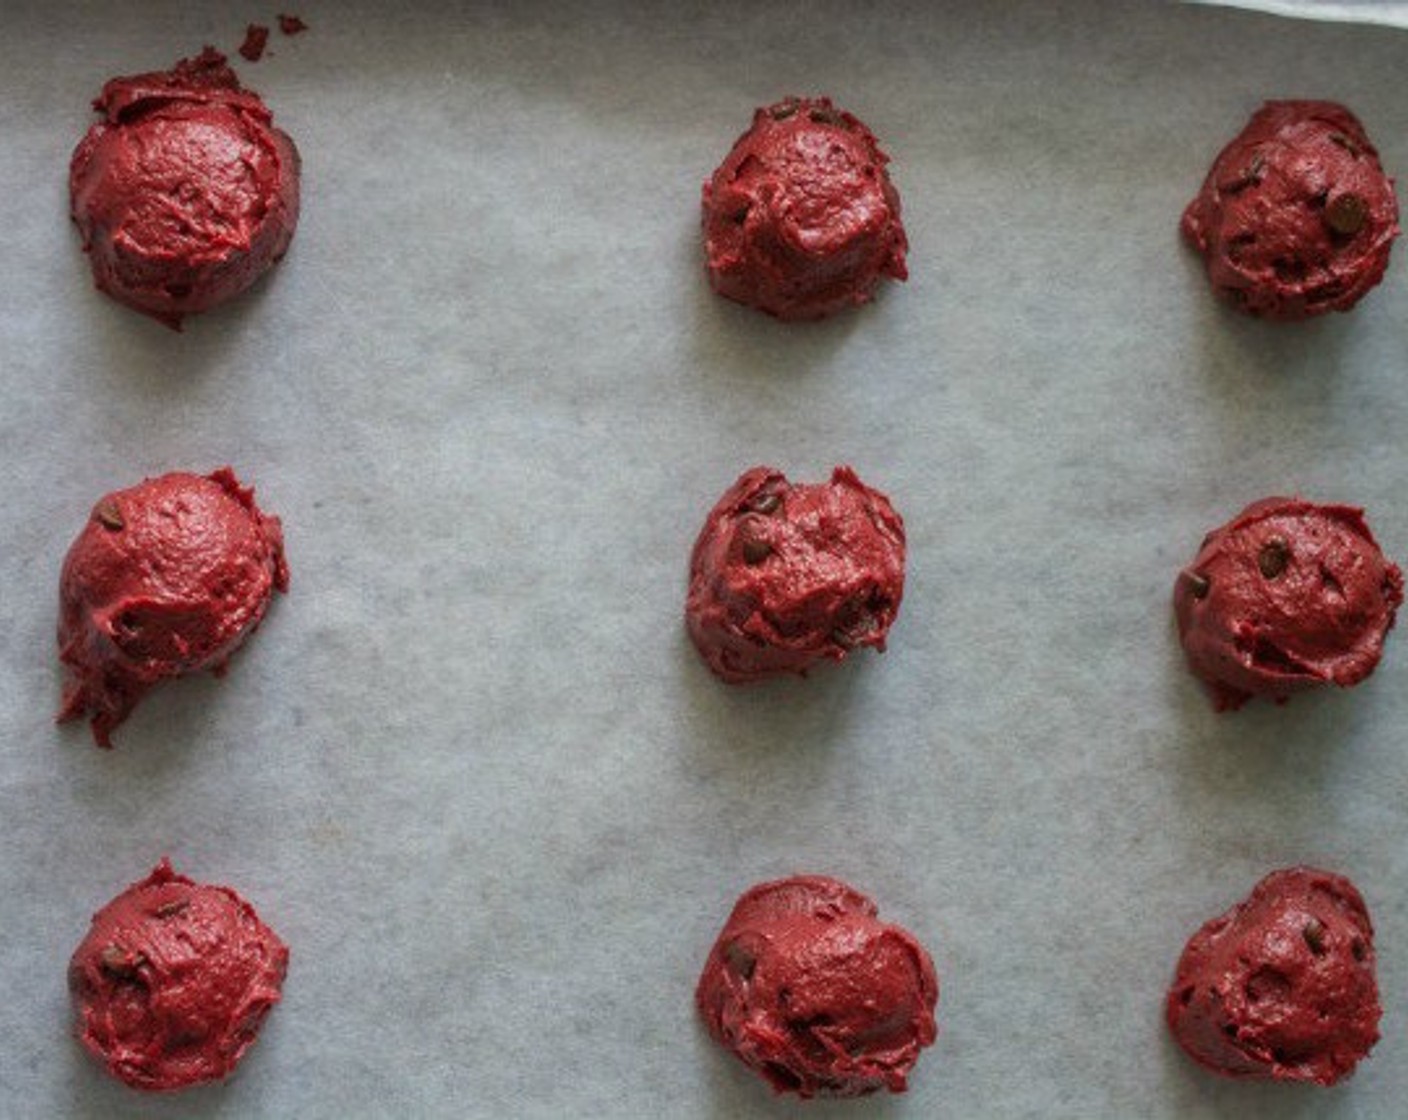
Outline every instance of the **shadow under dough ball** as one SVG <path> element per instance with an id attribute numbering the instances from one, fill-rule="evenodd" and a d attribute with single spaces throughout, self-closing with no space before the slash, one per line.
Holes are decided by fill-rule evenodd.
<path id="1" fill-rule="evenodd" d="M 1217 710 L 1234 710 L 1256 695 L 1281 702 L 1296 692 L 1329 685 L 1351 687 L 1369 676 L 1377 665 L 1404 594 L 1401 570 L 1385 559 L 1359 508 L 1316 504 L 1297 498 L 1269 498 L 1256 502 L 1206 536 L 1196 558 L 1177 577 L 1173 599 L 1180 638 L 1189 668 L 1208 685 Z"/>
<path id="2" fill-rule="evenodd" d="M 1189 941 L 1180 958 L 1166 1004 L 1167 1023 L 1177 1043 L 1199 1064 L 1223 1076 L 1332 1084 L 1350 1074 L 1379 1038 L 1378 1024 L 1382 1013 L 1378 998 L 1372 925 L 1362 895 L 1345 877 L 1311 868 L 1297 867 L 1271 873 L 1259 882 L 1248 898 L 1205 924 Z"/>
<path id="3" fill-rule="evenodd" d="M 875 903 L 843 882 L 822 876 L 799 876 L 756 886 L 740 897 L 710 953 L 697 986 L 696 1005 L 712 1037 L 780 1092 L 801 1096 L 856 1097 L 882 1089 L 902 1093 L 922 1048 L 935 1042 L 938 980 L 929 954 L 905 929 L 878 920 Z"/>
<path id="4" fill-rule="evenodd" d="M 286 946 L 242 897 L 228 887 L 199 884 L 173 870 L 165 858 L 146 879 L 127 888 L 94 915 L 90 931 L 74 953 L 69 966 L 69 984 L 77 1005 L 79 1040 L 115 1077 L 137 1089 L 171 1091 L 227 1077 L 255 1040 L 266 1015 L 280 999 L 289 956 Z"/>
<path id="5" fill-rule="evenodd" d="M 71 214 L 82 235 L 97 287 L 119 301 L 178 329 L 184 317 L 221 304 L 248 289 L 286 253 L 298 220 L 300 160 L 292 139 L 273 125 L 272 115 L 258 95 L 243 88 L 219 51 L 209 48 L 196 58 L 178 62 L 172 70 L 111 79 L 93 105 L 104 118 L 90 129 L 73 154 L 70 171 Z"/>
<path id="6" fill-rule="evenodd" d="M 836 467 L 829 483 L 791 484 L 781 472 L 765 466 L 748 470 L 722 496 L 707 517 L 692 551 L 685 615 L 689 635 L 712 671 L 726 682 L 741 683 L 800 673 L 825 660 L 841 661 L 854 649 L 868 646 L 883 651 L 904 592 L 905 538 L 902 520 L 885 495 L 864 485 L 849 467 Z"/>
<path id="7" fill-rule="evenodd" d="M 101 498 L 65 557 L 60 580 L 59 652 L 70 677 L 59 718 L 61 722 L 91 714 L 92 735 L 100 746 L 111 746 L 110 736 L 152 686 L 164 679 L 204 670 L 219 671 L 262 621 L 275 591 L 286 591 L 289 579 L 280 520 L 258 509 L 252 488 L 244 488 L 227 466 L 205 477 L 184 473 L 168 474 Z"/>
<path id="8" fill-rule="evenodd" d="M 1265 104 L 1216 158 L 1197 197 L 1184 210 L 1181 227 L 1185 238 L 1204 256 L 1209 279 L 1217 295 L 1251 315 L 1280 320 L 1300 320 L 1331 311 L 1347 311 L 1383 277 L 1398 228 L 1398 209 L 1393 186 L 1359 120 L 1340 104 L 1318 101 L 1276 101 Z"/>
<path id="9" fill-rule="evenodd" d="M 824 98 L 789 98 L 755 112 L 753 122 L 703 188 L 703 227 L 708 273 L 712 287 L 723 296 L 786 320 L 818 319 L 870 300 L 883 277 L 905 280 L 907 240 L 900 216 L 900 200 L 885 168 L 889 160 L 866 125 Z"/>

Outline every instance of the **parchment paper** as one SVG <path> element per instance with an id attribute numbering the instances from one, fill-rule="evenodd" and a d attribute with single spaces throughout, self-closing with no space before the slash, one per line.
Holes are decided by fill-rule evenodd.
<path id="1" fill-rule="evenodd" d="M 222 4 L 8 4 L 0 48 L 0 199 L 4 220 L 0 686 L 1 1114 L 40 1117 L 1392 1117 L 1408 1097 L 1407 651 L 1397 635 L 1374 678 L 1359 689 L 1218 717 L 1182 665 L 1168 604 L 1173 580 L 1205 532 L 1257 497 L 1284 492 L 1363 505 L 1388 554 L 1407 562 L 1408 281 L 1403 260 L 1353 313 L 1294 327 L 1249 321 L 1215 303 L 1176 223 L 1216 152 L 1267 96 L 1337 97 L 1359 112 L 1391 171 L 1408 169 L 1408 37 L 1396 31 L 1151 3 L 726 3 L 683 5 L 300 5 L 311 30 L 240 70 L 303 149 L 304 214 L 289 257 L 256 292 L 173 333 L 96 293 L 67 215 L 66 164 L 103 80 L 238 40 L 265 11 Z M 285 522 L 293 586 L 227 674 L 161 687 L 101 753 L 81 726 L 56 727 L 55 590 L 62 556 L 98 495 L 151 474 L 229 463 Z M 779 1099 L 705 1037 L 691 1005 L 698 968 L 737 895 L 756 881 L 799 871 L 834 874 L 866 891 L 931 949 L 941 977 L 940 1034 L 903 1097 L 804 1107 Z M 814 480 L 842 461 L 890 495 L 909 526 L 909 581 L 889 652 L 796 682 L 735 690 L 708 675 L 680 625 L 688 551 L 706 510 L 741 470 L 762 462 Z M 1384 1039 L 1351 1081 L 1334 1090 L 1222 1083 L 1194 1067 L 1166 1037 L 1161 1000 L 1186 937 L 1270 870 L 1303 861 L 1347 873 L 1365 892 L 1377 926 Z M 285 999 L 229 1083 L 156 1100 L 114 1083 L 75 1043 L 64 969 L 94 910 L 168 853 L 183 872 L 240 889 L 293 948 Z M 711 295 L 701 270 L 698 189 L 760 103 L 824 91 L 869 123 L 891 155 L 911 243 L 911 277 L 859 312 L 814 325 L 782 325 Z"/>

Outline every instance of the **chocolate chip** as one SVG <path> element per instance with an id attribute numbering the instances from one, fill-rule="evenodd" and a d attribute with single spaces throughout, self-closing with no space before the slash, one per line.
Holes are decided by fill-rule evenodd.
<path id="1" fill-rule="evenodd" d="M 1234 179 L 1222 186 L 1222 190 L 1231 193 L 1236 193 L 1260 182 L 1265 165 L 1264 157 L 1259 153 L 1255 153 L 1248 164 Z"/>
<path id="2" fill-rule="evenodd" d="M 1345 134 L 1338 132 L 1333 132 L 1328 135 L 1329 140 L 1349 152 L 1352 156 L 1357 157 L 1361 154 L 1361 150 L 1358 144 Z"/>
<path id="3" fill-rule="evenodd" d="M 1326 927 L 1317 919 L 1312 918 L 1303 928 L 1302 933 L 1305 941 L 1313 953 L 1318 956 L 1323 955 L 1325 951 L 1325 941 Z"/>
<path id="4" fill-rule="evenodd" d="M 772 546 L 766 541 L 756 537 L 748 536 L 743 539 L 742 546 L 742 553 L 744 561 L 749 565 L 756 565 L 762 563 L 773 551 Z"/>
<path id="5" fill-rule="evenodd" d="M 774 120 L 784 120 L 796 114 L 798 107 L 798 102 L 794 99 L 790 98 L 769 108 L 769 113 Z"/>
<path id="6" fill-rule="evenodd" d="M 765 515 L 769 515 L 775 512 L 781 505 L 781 497 L 777 492 L 764 492 L 756 495 L 747 503 L 747 507 L 750 511 Z"/>
<path id="7" fill-rule="evenodd" d="M 1325 221 L 1335 233 L 1347 236 L 1357 233 L 1364 225 L 1368 217 L 1368 206 L 1363 198 L 1353 193 L 1346 193 L 1338 196 L 1328 203 L 1325 210 Z"/>
<path id="8" fill-rule="evenodd" d="M 99 504 L 96 509 L 94 515 L 101 525 L 112 531 L 119 531 L 125 527 L 125 521 L 115 502 L 106 501 Z"/>
<path id="9" fill-rule="evenodd" d="M 848 624 L 839 626 L 832 630 L 830 636 L 832 641 L 836 644 L 847 650 L 857 647 L 875 629 L 875 619 L 868 613 L 863 613 Z"/>
<path id="10" fill-rule="evenodd" d="M 1267 540 L 1258 554 L 1258 566 L 1263 576 L 1268 580 L 1277 578 L 1285 570 L 1290 558 L 1289 549 L 1285 540 L 1279 537 L 1272 537 Z"/>
<path id="11" fill-rule="evenodd" d="M 1210 589 L 1210 582 L 1207 577 L 1199 573 L 1186 570 L 1180 574 L 1188 582 L 1190 591 L 1194 598 L 1201 600 L 1206 597 Z"/>
<path id="12" fill-rule="evenodd" d="M 1256 243 L 1257 237 L 1256 233 L 1249 231 L 1243 231 L 1226 239 L 1224 245 L 1227 258 L 1234 263 L 1238 263 L 1250 247 Z"/>
<path id="13" fill-rule="evenodd" d="M 155 913 L 158 917 L 167 918 L 184 911 L 189 908 L 189 900 L 181 899 L 177 899 L 165 903 L 158 907 Z"/>
<path id="14" fill-rule="evenodd" d="M 120 978 L 131 978 L 136 976 L 139 968 L 148 960 L 143 953 L 138 952 L 130 956 L 115 944 L 110 944 L 104 948 L 100 956 L 101 967 L 111 975 Z"/>
<path id="15" fill-rule="evenodd" d="M 736 940 L 726 944 L 723 950 L 723 954 L 729 966 L 745 980 L 751 979 L 756 966 L 756 957 Z"/>
<path id="16" fill-rule="evenodd" d="M 738 519 L 736 531 L 743 560 L 749 565 L 756 565 L 761 563 L 775 551 L 768 539 L 767 520 L 762 515 L 752 512 L 746 512 Z"/>

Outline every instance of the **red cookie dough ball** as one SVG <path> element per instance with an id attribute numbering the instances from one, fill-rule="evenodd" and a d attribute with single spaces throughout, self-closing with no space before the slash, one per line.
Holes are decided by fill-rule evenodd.
<path id="1" fill-rule="evenodd" d="M 1217 710 L 1236 709 L 1254 695 L 1283 701 L 1295 692 L 1328 684 L 1351 687 L 1370 675 L 1381 657 L 1383 644 L 1404 595 L 1401 570 L 1386 560 L 1357 507 L 1319 506 L 1298 498 L 1268 498 L 1250 505 L 1228 523 L 1208 534 L 1195 560 L 1175 581 L 1174 602 L 1180 637 L 1189 666 L 1210 687 Z"/>
<path id="2" fill-rule="evenodd" d="M 788 98 L 772 106 L 756 110 L 752 124 L 703 188 L 703 222 L 708 273 L 713 288 L 724 296 L 788 320 L 820 318 L 869 300 L 882 277 L 905 280 L 907 240 L 900 218 L 900 201 L 885 168 L 889 161 L 867 126 L 826 99 Z"/>
<path id="3" fill-rule="evenodd" d="M 821 660 L 841 660 L 856 647 L 872 646 L 882 652 L 903 595 L 905 551 L 904 523 L 884 495 L 865 486 L 849 467 L 836 467 L 829 484 L 791 485 L 780 471 L 760 466 L 745 472 L 712 509 L 694 545 L 685 614 L 689 634 L 711 669 L 726 682 L 739 683 L 787 674 L 803 674 Z"/>
<path id="4" fill-rule="evenodd" d="M 174 1090 L 227 1077 L 253 1042 L 267 1013 L 280 999 L 289 950 L 246 901 L 228 887 L 199 884 L 176 873 L 165 858 L 146 880 L 133 884 L 93 916 L 91 930 L 74 953 L 69 968 L 69 983 L 77 1004 L 79 1038 L 113 1075 L 132 1087 L 148 1090 Z"/>
<path id="5" fill-rule="evenodd" d="M 1198 1063 L 1224 1076 L 1332 1084 L 1350 1073 L 1377 1041 L 1381 1011 L 1377 991 L 1372 925 L 1361 895 L 1347 879 L 1328 872 L 1299 867 L 1271 873 L 1257 884 L 1249 898 L 1203 926 L 1184 948 L 1167 1001 L 1167 1022 L 1178 1044 Z"/>
<path id="6" fill-rule="evenodd" d="M 1182 233 L 1205 257 L 1209 279 L 1217 293 L 1248 313 L 1272 319 L 1299 320 L 1333 310 L 1346 311 L 1382 279 L 1398 229 L 1395 191 L 1358 119 L 1340 104 L 1312 101 L 1278 101 L 1265 104 L 1217 157 L 1199 193 L 1183 213 Z"/>
<path id="7" fill-rule="evenodd" d="M 218 672 L 262 620 L 275 590 L 286 591 L 288 579 L 280 520 L 256 507 L 253 489 L 243 488 L 227 466 L 206 477 L 183 473 L 168 474 L 101 498 L 68 553 L 60 577 L 59 657 L 71 674 L 59 721 L 92 715 L 92 731 L 99 745 L 110 746 L 110 732 L 126 718 L 146 691 L 160 680 L 207 669 Z"/>
<path id="8" fill-rule="evenodd" d="M 198 58 L 180 61 L 172 70 L 109 80 L 93 106 L 104 116 L 75 148 L 70 171 L 71 213 L 83 236 L 97 287 L 121 302 L 177 328 L 184 316 L 203 311 L 242 293 L 283 257 L 293 235 L 299 212 L 299 156 L 289 136 L 273 126 L 271 114 L 257 94 L 243 89 L 220 53 L 208 47 Z"/>
<path id="9" fill-rule="evenodd" d="M 879 921 L 872 901 L 844 883 L 820 876 L 800 876 L 756 886 L 740 898 L 708 957 L 696 991 L 696 1004 L 713 1038 L 767 1080 L 778 1093 L 794 1092 L 801 1096 L 855 1097 L 883 1089 L 901 1093 L 922 1048 L 935 1042 L 938 981 L 930 956 L 905 929 Z"/>

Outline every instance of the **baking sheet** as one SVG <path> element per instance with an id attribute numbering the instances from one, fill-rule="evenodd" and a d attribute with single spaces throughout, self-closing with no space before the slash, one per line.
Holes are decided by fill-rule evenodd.
<path id="1" fill-rule="evenodd" d="M 213 4 L 9 4 L 0 48 L 0 190 L 8 231 L 0 294 L 5 641 L 0 646 L 0 899 L 4 899 L 0 1109 L 6 1116 L 969 1117 L 1391 1117 L 1408 1094 L 1408 828 L 1404 821 L 1408 653 L 1393 641 L 1376 677 L 1355 691 L 1217 717 L 1180 662 L 1168 601 L 1173 578 L 1206 531 L 1257 496 L 1288 492 L 1363 505 L 1390 556 L 1408 558 L 1408 507 L 1403 498 L 1408 296 L 1402 261 L 1353 314 L 1293 327 L 1249 322 L 1215 304 L 1175 225 L 1214 154 L 1266 96 L 1335 97 L 1358 110 L 1390 171 L 1408 168 L 1407 38 L 1400 32 L 1137 2 L 856 5 L 801 3 L 440 5 L 302 4 L 311 30 L 240 70 L 303 149 L 305 210 L 290 256 L 257 292 L 172 334 L 95 293 L 66 212 L 65 166 L 103 80 L 240 40 L 244 22 L 274 15 Z M 55 586 L 62 555 L 98 494 L 150 474 L 231 463 L 285 522 L 294 583 L 225 679 L 174 683 L 152 694 L 104 754 L 77 725 L 56 729 Z M 736 896 L 755 881 L 798 871 L 833 873 L 866 891 L 929 946 L 941 975 L 940 1034 L 903 1097 L 805 1107 L 778 1099 L 705 1037 L 690 1004 L 698 968 Z M 909 525 L 909 586 L 888 652 L 803 681 L 732 690 L 709 677 L 680 626 L 687 553 L 706 510 L 740 471 L 761 462 L 813 480 L 841 461 L 890 494 Z M 1339 869 L 1360 884 L 1378 926 L 1384 1039 L 1352 1080 L 1332 1091 L 1224 1083 L 1198 1072 L 1166 1038 L 1160 1001 L 1185 938 L 1270 869 L 1302 861 Z M 152 1100 L 110 1081 L 73 1041 L 63 970 L 94 909 L 169 852 L 179 869 L 245 893 L 293 948 L 285 1001 L 228 1084 Z M 827 92 L 870 124 L 890 153 L 910 235 L 912 278 L 860 312 L 815 325 L 781 325 L 710 295 L 701 271 L 698 188 L 758 105 L 792 93 Z"/>
<path id="2" fill-rule="evenodd" d="M 1194 2 L 1218 4 L 1306 19 L 1359 22 L 1403 28 L 1408 26 L 1408 4 L 1395 0 L 1194 0 Z"/>

